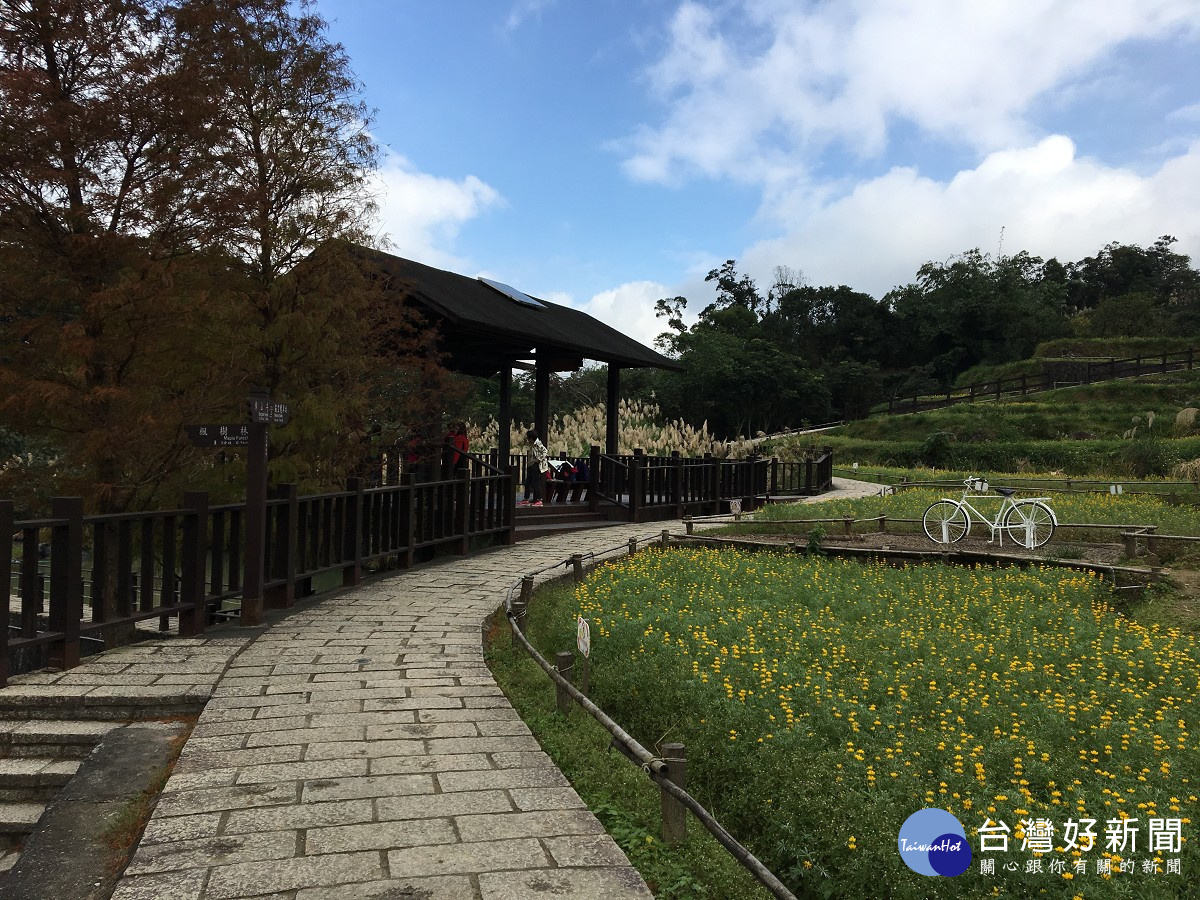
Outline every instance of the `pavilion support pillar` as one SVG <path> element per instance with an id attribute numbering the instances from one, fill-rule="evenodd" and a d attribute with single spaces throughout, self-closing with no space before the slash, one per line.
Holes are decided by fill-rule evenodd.
<path id="1" fill-rule="evenodd" d="M 551 369 L 550 360 L 545 357 L 543 349 L 539 348 L 535 357 L 535 427 L 541 440 L 549 447 L 550 440 L 548 432 L 549 418 L 549 389 Z"/>
<path id="2" fill-rule="evenodd" d="M 608 365 L 607 378 L 606 433 L 606 441 L 605 454 L 612 456 L 618 455 L 619 450 L 619 409 L 620 367 L 610 361 Z"/>
<path id="3" fill-rule="evenodd" d="M 498 451 L 498 465 L 502 470 L 507 471 L 511 449 L 512 391 L 512 368 L 506 364 L 501 367 L 499 374 L 499 398 L 497 447 Z"/>

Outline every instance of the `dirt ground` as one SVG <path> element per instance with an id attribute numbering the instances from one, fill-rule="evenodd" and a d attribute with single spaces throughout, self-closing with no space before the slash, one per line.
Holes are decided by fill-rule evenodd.
<path id="1" fill-rule="evenodd" d="M 949 549 L 956 551 L 992 552 L 1038 559 L 1051 558 L 1108 565 L 1121 564 L 1124 551 L 1123 544 L 1074 542 L 1054 539 L 1041 547 L 1031 551 L 1007 540 L 1003 545 L 990 543 L 984 538 L 969 536 L 951 545 Z M 855 533 L 849 537 L 831 531 L 822 538 L 822 545 L 830 547 L 839 546 L 934 552 L 943 549 L 942 545 L 935 543 L 922 534 L 908 533 Z M 796 543 L 807 544 L 807 534 L 782 535 L 778 534 L 755 534 L 745 536 L 749 540 L 790 545 Z M 1131 565 L 1138 565 L 1139 561 L 1131 561 Z"/>
<path id="2" fill-rule="evenodd" d="M 1160 585 L 1169 589 L 1155 594 L 1153 620 L 1180 627 L 1193 632 L 1200 631 L 1200 554 L 1171 559 L 1165 568 L 1158 558 L 1151 555 L 1132 559 L 1125 558 L 1123 543 L 1089 543 L 1062 539 L 1056 536 L 1043 547 L 1030 551 L 1006 541 L 1002 547 L 979 537 L 968 537 L 952 545 L 953 550 L 1000 554 L 1010 557 L 1022 556 L 1032 559 L 1057 559 L 1066 561 L 1154 569 L 1165 582 Z M 836 533 L 832 530 L 822 538 L 822 546 L 831 549 L 836 547 L 873 548 L 909 551 L 937 552 L 941 547 L 921 533 L 855 533 L 849 536 Z M 736 539 L 786 545 L 807 545 L 809 535 L 805 532 L 794 534 L 747 534 Z"/>
<path id="3" fill-rule="evenodd" d="M 953 550 L 1002 553 L 1006 555 L 1036 558 L 1050 558 L 1110 565 L 1119 563 L 1124 555 L 1123 544 L 1073 542 L 1054 539 L 1036 550 L 1028 550 L 1013 542 L 989 543 L 986 538 L 969 536 L 949 546 Z M 849 536 L 826 535 L 824 543 L 861 547 L 932 551 L 943 549 L 943 545 L 935 543 L 922 534 L 892 534 L 868 533 Z"/>

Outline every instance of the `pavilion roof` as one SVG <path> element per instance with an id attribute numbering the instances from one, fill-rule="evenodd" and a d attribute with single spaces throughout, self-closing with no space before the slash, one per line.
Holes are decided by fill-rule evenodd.
<path id="1" fill-rule="evenodd" d="M 515 300 L 477 278 L 468 277 L 369 248 L 352 245 L 350 251 L 386 278 L 388 295 L 418 307 L 440 322 L 442 350 L 446 355 L 448 367 L 468 374 L 489 375 L 519 359 L 531 359 L 540 354 L 555 370 L 575 369 L 585 358 L 626 368 L 681 369 L 679 364 L 582 311 L 536 298 L 537 307 Z"/>

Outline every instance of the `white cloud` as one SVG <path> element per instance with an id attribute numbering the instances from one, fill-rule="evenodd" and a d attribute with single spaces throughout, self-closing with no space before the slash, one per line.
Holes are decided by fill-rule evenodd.
<path id="1" fill-rule="evenodd" d="M 532 17 L 539 17 L 543 11 L 554 4 L 555 0 L 517 0 L 510 9 L 503 27 L 503 33 L 510 34 L 516 30 L 528 19 Z"/>
<path id="2" fill-rule="evenodd" d="M 1193 38 L 1200 27 L 1200 0 L 1025 0 L 1020 4 L 967 2 L 960 0 L 848 0 L 838 3 L 798 4 L 789 0 L 735 0 L 715 9 L 690 0 L 681 4 L 670 24 L 665 52 L 647 74 L 650 87 L 668 107 L 664 123 L 645 127 L 624 143 L 626 172 L 640 180 L 670 182 L 690 173 L 767 183 L 803 173 L 815 154 L 829 146 L 872 157 L 885 150 L 889 128 L 898 120 L 911 123 L 924 133 L 985 152 L 1033 140 L 1026 113 L 1046 91 L 1093 73 L 1115 47 L 1130 40 L 1155 38 L 1186 31 Z"/>
<path id="3" fill-rule="evenodd" d="M 465 264 L 449 250 L 461 226 L 487 209 L 502 202 L 500 193 L 473 174 L 457 180 L 420 172 L 403 156 L 389 152 L 375 176 L 380 213 L 380 234 L 386 236 L 396 254 L 443 268 L 460 268 Z"/>
<path id="4" fill-rule="evenodd" d="M 1200 123 L 1200 102 L 1175 109 L 1167 115 L 1167 120 L 1175 123 L 1192 124 Z"/>
<path id="5" fill-rule="evenodd" d="M 566 301 L 569 305 L 582 310 L 602 322 L 652 348 L 656 337 L 667 328 L 664 321 L 657 318 L 654 311 L 657 300 L 679 293 L 665 285 L 649 281 L 634 281 L 596 294 L 588 301 L 581 303 Z M 565 302 L 562 298 L 554 297 L 554 302 Z"/>
<path id="6" fill-rule="evenodd" d="M 857 186 L 849 193 L 821 204 L 798 198 L 795 207 L 776 209 L 778 218 L 801 223 L 781 237 L 760 243 L 746 250 L 738 265 L 765 286 L 777 264 L 803 269 L 810 284 L 846 284 L 879 297 L 894 286 L 912 281 L 921 263 L 974 247 L 996 254 L 1004 228 L 1003 249 L 1006 254 L 1023 250 L 1045 258 L 1055 256 L 1065 262 L 1093 255 L 1111 240 L 1147 246 L 1164 233 L 1180 238 L 1175 249 L 1200 261 L 1200 141 L 1147 175 L 1077 157 L 1071 140 L 1054 135 L 1024 148 L 991 153 L 975 168 L 962 171 L 949 181 L 934 181 L 909 168 L 898 168 Z"/>

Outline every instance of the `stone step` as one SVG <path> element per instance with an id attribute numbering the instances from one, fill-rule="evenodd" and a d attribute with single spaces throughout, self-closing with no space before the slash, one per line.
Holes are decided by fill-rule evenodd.
<path id="1" fill-rule="evenodd" d="M 83 721 L 66 720 L 2 719 L 0 723 L 0 760 L 6 757 L 51 757 L 79 759 L 87 756 L 108 731 L 117 726 L 116 722 L 99 720 Z"/>
<path id="2" fill-rule="evenodd" d="M 0 876 L 13 867 L 20 855 L 20 848 L 16 847 L 0 844 Z"/>
<path id="3" fill-rule="evenodd" d="M 56 685 L 12 684 L 0 690 L 0 718 L 11 719 L 124 721 L 196 714 L 210 698 L 211 690 L 205 687 L 180 688 L 149 686 L 124 686 L 117 688 L 88 686 L 64 687 Z"/>
<path id="4" fill-rule="evenodd" d="M 584 530 L 607 527 L 615 523 L 603 519 L 599 520 L 576 520 L 544 523 L 540 522 L 516 526 L 514 537 L 516 541 L 528 540 L 535 538 Z"/>
<path id="5" fill-rule="evenodd" d="M 0 802 L 47 802 L 55 797 L 61 788 L 68 782 L 80 765 L 80 760 L 30 757 L 0 759 Z"/>
<path id="6" fill-rule="evenodd" d="M 518 525 L 531 520 L 548 519 L 578 519 L 582 520 L 607 518 L 606 513 L 602 511 L 592 512 L 586 504 L 544 504 L 540 507 L 518 507 L 515 511 L 514 520 Z"/>
<path id="7" fill-rule="evenodd" d="M 27 835 L 32 832 L 45 810 L 45 804 L 25 802 L 0 802 L 0 835 Z"/>

